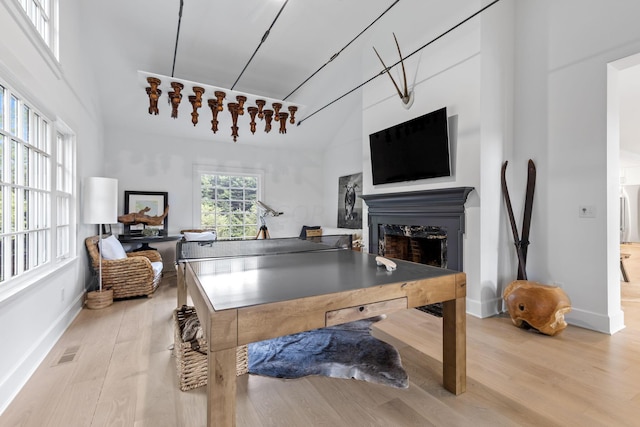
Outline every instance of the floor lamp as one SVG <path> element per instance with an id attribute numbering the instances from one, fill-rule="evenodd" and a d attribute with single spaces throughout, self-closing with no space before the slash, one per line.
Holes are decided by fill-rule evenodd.
<path id="1" fill-rule="evenodd" d="M 102 229 L 104 224 L 113 224 L 117 222 L 117 206 L 118 194 L 117 187 L 118 181 L 112 178 L 96 177 L 87 177 L 84 183 L 84 224 L 99 224 L 99 248 L 101 253 L 102 245 Z M 102 286 L 102 255 L 99 253 L 99 262 L 98 291 L 91 291 L 87 293 L 87 307 L 93 309 L 103 308 L 113 304 L 113 292 L 111 289 L 103 291 Z"/>

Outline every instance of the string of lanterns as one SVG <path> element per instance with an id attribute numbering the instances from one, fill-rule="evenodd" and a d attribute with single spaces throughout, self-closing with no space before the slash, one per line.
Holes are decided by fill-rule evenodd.
<path id="1" fill-rule="evenodd" d="M 248 97 L 244 95 L 235 95 L 235 100 L 232 99 L 233 95 L 224 90 L 216 90 L 215 88 L 210 90 L 214 97 L 207 99 L 207 104 L 211 111 L 211 129 L 214 134 L 219 130 L 219 114 L 225 110 L 224 100 L 229 96 L 232 100 L 227 103 L 226 108 L 230 115 L 232 123 L 231 129 L 234 143 L 239 136 L 238 118 L 248 112 L 250 119 L 249 128 L 252 134 L 256 133 L 257 125 L 256 118 L 265 122 L 264 132 L 269 133 L 272 129 L 272 121 L 279 122 L 279 134 L 287 134 L 287 120 L 291 125 L 295 124 L 295 115 L 298 110 L 298 106 L 292 105 L 284 106 L 282 102 L 271 102 L 271 108 L 268 108 L 267 99 L 255 99 L 255 105 L 245 107 L 248 101 Z M 162 80 L 155 76 L 147 76 L 146 81 L 149 85 L 145 89 L 149 99 L 148 113 L 152 115 L 159 115 L 158 102 L 162 94 L 161 84 Z M 184 84 L 174 80 L 170 82 L 171 90 L 167 93 L 168 101 L 171 106 L 171 118 L 178 119 L 178 109 L 183 97 Z M 195 127 L 198 123 L 200 115 L 199 110 L 202 106 L 206 89 L 197 85 L 192 86 L 193 95 L 188 95 L 188 99 L 192 107 L 191 121 Z M 288 112 L 284 111 L 285 106 Z"/>

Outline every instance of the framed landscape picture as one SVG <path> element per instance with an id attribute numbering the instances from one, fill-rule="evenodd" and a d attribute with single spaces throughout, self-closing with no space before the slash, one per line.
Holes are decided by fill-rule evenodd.
<path id="1" fill-rule="evenodd" d="M 339 228 L 362 229 L 362 200 L 360 196 L 362 195 L 362 172 L 354 174 L 340 177 L 338 188 L 338 218 L 337 225 Z"/>
<path id="2" fill-rule="evenodd" d="M 124 206 L 125 214 L 142 212 L 146 215 L 151 216 L 161 216 L 168 207 L 168 192 L 129 191 L 125 191 L 125 201 Z M 124 234 L 140 235 L 146 224 L 124 224 Z M 168 235 L 168 216 L 166 216 L 160 225 L 152 227 L 159 229 L 159 235 Z"/>

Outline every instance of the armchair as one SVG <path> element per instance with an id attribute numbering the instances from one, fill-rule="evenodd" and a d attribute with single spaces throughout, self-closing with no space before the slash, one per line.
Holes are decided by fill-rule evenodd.
<path id="1" fill-rule="evenodd" d="M 124 256 L 118 259 L 112 259 L 102 258 L 102 273 L 103 289 L 113 289 L 113 295 L 114 299 L 145 295 L 151 297 L 161 280 L 163 264 L 160 253 L 155 250 L 150 250 L 127 253 L 122 249 Z M 91 263 L 94 273 L 98 271 L 100 259 L 99 236 L 92 236 L 85 239 L 85 243 Z M 106 240 L 103 238 L 103 245 Z"/>

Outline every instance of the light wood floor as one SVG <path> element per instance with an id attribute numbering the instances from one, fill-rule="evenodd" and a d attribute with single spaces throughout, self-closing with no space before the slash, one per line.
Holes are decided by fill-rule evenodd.
<path id="1" fill-rule="evenodd" d="M 395 344 L 399 349 L 410 379 L 410 389 L 400 390 L 358 381 L 314 377 L 288 381 L 246 375 L 238 378 L 238 426 L 597 426 L 640 426 L 640 246 L 625 246 L 623 251 L 633 253 L 626 265 L 632 282 L 622 284 L 623 302 L 627 328 L 610 336 L 570 326 L 558 336 L 550 337 L 518 329 L 504 316 L 487 319 L 468 318 L 467 344 L 468 366 L 467 393 L 456 397 L 441 388 L 441 320 L 417 310 L 409 310 L 393 314 L 379 325 L 376 335 Z M 1 426 L 148 426 L 195 427 L 205 425 L 205 388 L 182 392 L 178 390 L 174 360 L 169 349 L 172 342 L 171 314 L 175 303 L 175 277 L 166 277 L 155 297 L 116 302 L 112 307 L 97 311 L 83 310 L 14 401 L 0 418 Z M 65 353 L 74 354 L 73 360 L 64 362 Z"/>

